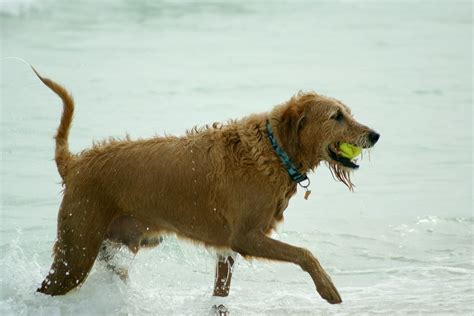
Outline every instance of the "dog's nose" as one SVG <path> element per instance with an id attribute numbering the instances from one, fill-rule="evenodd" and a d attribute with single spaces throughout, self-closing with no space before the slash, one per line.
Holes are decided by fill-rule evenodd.
<path id="1" fill-rule="evenodd" d="M 379 139 L 380 138 L 380 134 L 377 133 L 373 131 L 371 131 L 368 136 L 368 138 L 372 145 L 375 145 Z"/>

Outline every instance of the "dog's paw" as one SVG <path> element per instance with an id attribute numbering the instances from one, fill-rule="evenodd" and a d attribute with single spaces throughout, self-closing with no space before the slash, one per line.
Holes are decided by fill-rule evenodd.
<path id="1" fill-rule="evenodd" d="M 332 283 L 330 287 L 326 287 L 322 289 L 317 289 L 320 296 L 328 302 L 332 304 L 338 304 L 342 303 L 342 299 L 341 299 L 340 295 Z"/>
<path id="2" fill-rule="evenodd" d="M 330 278 L 326 273 L 322 273 L 316 281 L 316 288 L 321 297 L 327 301 L 332 304 L 338 304 L 342 303 L 342 300 L 335 286 L 332 282 Z"/>
<path id="3" fill-rule="evenodd" d="M 218 305 L 214 305 L 212 306 L 212 310 L 214 314 L 214 315 L 219 316 L 227 316 L 229 315 L 229 311 L 227 307 L 222 304 Z"/>

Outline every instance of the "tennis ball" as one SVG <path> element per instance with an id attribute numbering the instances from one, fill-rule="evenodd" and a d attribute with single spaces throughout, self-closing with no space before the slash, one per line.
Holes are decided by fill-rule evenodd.
<path id="1" fill-rule="evenodd" d="M 346 143 L 341 143 L 339 147 L 340 152 L 341 151 L 340 155 L 346 158 L 351 159 L 352 159 L 356 157 L 361 153 L 362 149 L 359 147 Z"/>

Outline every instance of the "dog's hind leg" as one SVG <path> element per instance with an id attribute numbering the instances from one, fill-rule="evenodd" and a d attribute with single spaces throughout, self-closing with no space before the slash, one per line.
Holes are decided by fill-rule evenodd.
<path id="1" fill-rule="evenodd" d="M 106 237 L 111 242 L 127 246 L 130 251 L 136 254 L 140 248 L 147 247 L 155 247 L 163 240 L 160 236 L 160 228 L 152 225 L 148 225 L 133 217 L 128 215 L 123 215 L 115 218 L 109 226 Z"/>
<path id="2" fill-rule="evenodd" d="M 119 276 L 124 281 L 126 281 L 128 277 L 128 267 L 121 262 L 119 255 L 124 254 L 121 250 L 122 246 L 126 246 L 134 256 L 141 248 L 148 247 L 155 247 L 163 240 L 159 235 L 160 229 L 157 227 L 145 224 L 132 216 L 127 215 L 123 215 L 115 218 L 109 226 L 107 233 L 106 238 L 102 244 L 99 255 L 99 259 L 106 264 L 106 267 Z"/>
<path id="3" fill-rule="evenodd" d="M 108 269 L 116 274 L 122 281 L 126 282 L 128 279 L 128 267 L 118 260 L 118 255 L 123 245 L 112 242 L 109 240 L 105 240 L 102 244 L 99 253 L 98 259 L 105 264 Z"/>
<path id="4" fill-rule="evenodd" d="M 57 239 L 54 248 L 54 260 L 47 276 L 40 287 L 37 291 L 54 296 L 65 294 L 74 288 L 82 284 L 93 265 L 97 256 L 101 244 L 105 236 L 107 228 L 112 219 L 114 214 L 108 209 L 103 207 L 98 201 L 84 199 L 78 200 L 72 200 L 66 191 L 58 217 L 58 226 Z"/>

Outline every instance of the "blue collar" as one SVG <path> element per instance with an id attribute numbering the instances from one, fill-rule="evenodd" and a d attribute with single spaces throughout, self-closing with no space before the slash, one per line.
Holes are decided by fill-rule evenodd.
<path id="1" fill-rule="evenodd" d="M 288 155 L 279 145 L 273 133 L 269 120 L 266 120 L 266 128 L 268 133 L 268 137 L 272 145 L 272 146 L 280 160 L 285 167 L 288 173 L 291 180 L 297 183 L 304 188 L 307 189 L 310 183 L 308 178 L 305 174 L 301 174 L 296 167 Z M 300 183 L 304 181 L 307 179 L 308 183 L 304 185 Z"/>

